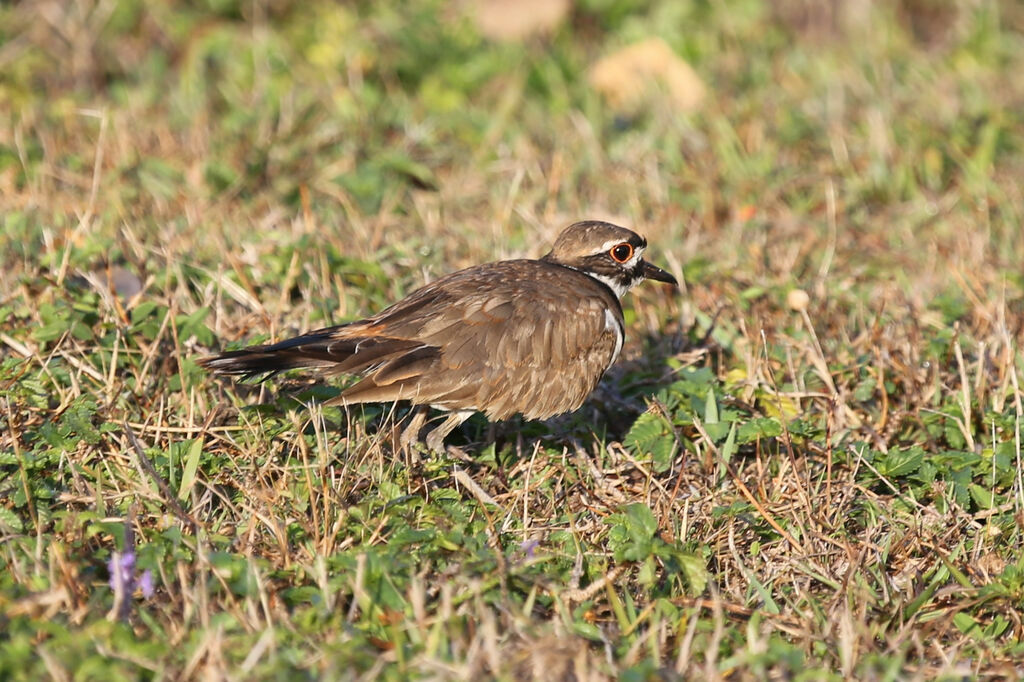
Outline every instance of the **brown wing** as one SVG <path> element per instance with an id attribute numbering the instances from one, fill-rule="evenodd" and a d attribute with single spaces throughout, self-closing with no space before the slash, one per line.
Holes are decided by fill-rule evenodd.
<path id="1" fill-rule="evenodd" d="M 364 380 L 343 392 L 339 399 L 348 403 L 405 399 L 452 409 L 479 409 L 495 420 L 521 413 L 528 418 L 544 418 L 577 408 L 597 383 L 616 353 L 622 320 L 619 302 L 608 289 L 585 275 L 563 267 L 536 261 L 504 261 L 457 272 L 421 289 L 408 298 L 367 321 L 367 330 L 386 338 L 418 341 L 423 347 L 370 370 Z"/>
<path id="2" fill-rule="evenodd" d="M 622 312 L 617 299 L 607 287 L 576 271 L 550 263 L 523 260 L 497 262 L 453 273 L 428 285 L 369 319 L 325 329 L 276 344 L 235 351 L 204 360 L 205 365 L 218 372 L 249 375 L 301 367 L 317 367 L 328 373 L 360 374 L 365 378 L 344 391 L 334 402 L 353 403 L 404 400 L 451 409 L 479 409 L 495 420 L 521 413 L 528 418 L 544 418 L 577 408 L 596 385 L 621 344 Z"/>

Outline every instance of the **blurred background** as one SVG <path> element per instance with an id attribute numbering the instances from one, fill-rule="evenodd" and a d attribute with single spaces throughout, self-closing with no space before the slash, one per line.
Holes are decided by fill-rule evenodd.
<path id="1" fill-rule="evenodd" d="M 1019 288 L 1024 42 L 1024 6 L 993 0 L 809 1 L 484 0 L 403 2 L 37 0 L 0 6 L 0 194 L 6 286 L 41 256 L 89 270 L 112 258 L 144 285 L 154 258 L 207 263 L 238 258 L 238 266 L 287 270 L 292 246 L 314 261 L 321 245 L 334 260 L 372 261 L 400 268 L 375 282 L 386 290 L 391 274 L 421 267 L 435 273 L 480 260 L 517 254 L 540 255 L 560 228 L 578 218 L 611 218 L 646 233 L 676 271 L 718 290 L 802 286 L 818 296 L 841 295 L 850 287 L 895 288 L 921 306 L 940 293 L 958 294 L 1008 279 Z"/>

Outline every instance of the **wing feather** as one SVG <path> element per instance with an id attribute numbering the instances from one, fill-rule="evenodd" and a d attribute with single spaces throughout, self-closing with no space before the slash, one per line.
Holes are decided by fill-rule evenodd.
<path id="1" fill-rule="evenodd" d="M 520 411 L 528 418 L 544 418 L 579 407 L 613 359 L 621 331 L 609 324 L 609 310 L 621 326 L 622 314 L 617 297 L 603 284 L 578 271 L 545 261 L 501 261 L 453 273 L 424 287 L 376 315 L 358 322 L 328 328 L 276 344 L 252 347 L 203 360 L 206 365 L 219 372 L 252 375 L 310 366 L 330 373 L 360 374 L 363 379 L 345 390 L 334 402 L 348 403 L 405 400 L 453 409 L 480 409 L 493 419 L 504 419 Z"/>

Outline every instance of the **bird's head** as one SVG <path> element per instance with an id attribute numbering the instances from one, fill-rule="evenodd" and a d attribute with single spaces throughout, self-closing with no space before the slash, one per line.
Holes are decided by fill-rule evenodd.
<path id="1" fill-rule="evenodd" d="M 627 290 L 647 279 L 678 285 L 677 280 L 671 274 L 643 259 L 643 254 L 647 246 L 646 239 L 633 231 L 610 223 L 598 221 L 584 221 L 575 223 L 564 229 L 557 239 L 552 249 L 542 260 L 569 267 L 584 273 L 605 284 L 620 298 Z"/>

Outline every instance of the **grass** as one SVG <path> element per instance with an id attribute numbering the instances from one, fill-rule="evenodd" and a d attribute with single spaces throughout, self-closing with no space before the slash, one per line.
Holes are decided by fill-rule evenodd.
<path id="1" fill-rule="evenodd" d="M 0 638 L 2 679 L 273 678 L 766 678 L 858 679 L 1011 678 L 1022 675 L 1024 489 L 1021 458 L 1024 214 L 1024 12 L 1012 1 L 849 3 L 831 11 L 810 3 L 579 1 L 555 35 L 515 43 L 490 42 L 450 3 L 84 2 L 0 6 Z M 259 341 L 374 312 L 437 274 L 499 257 L 543 254 L 561 226 L 580 218 L 608 218 L 646 233 L 654 258 L 685 282 L 679 295 L 648 284 L 627 300 L 628 342 L 621 359 L 581 411 L 543 424 L 512 422 L 493 431 L 477 417 L 453 436 L 471 459 L 403 456 L 393 445 L 401 405 L 343 411 L 316 403 L 334 389 L 294 378 L 261 387 L 213 380 L 194 363 L 206 350 Z M 700 73 L 711 94 L 697 111 L 685 114 L 654 90 L 628 111 L 615 110 L 587 83 L 587 67 L 619 47 L 658 36 Z"/>

